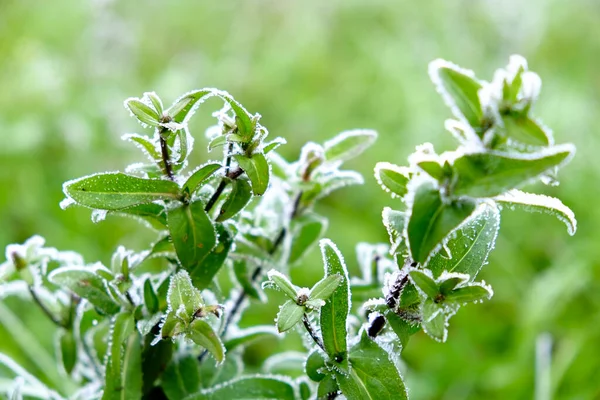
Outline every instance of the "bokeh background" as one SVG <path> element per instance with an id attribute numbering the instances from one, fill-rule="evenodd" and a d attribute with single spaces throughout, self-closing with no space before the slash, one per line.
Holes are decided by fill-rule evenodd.
<path id="1" fill-rule="evenodd" d="M 0 5 L 0 248 L 41 233 L 51 246 L 79 251 L 90 261 L 108 262 L 118 243 L 141 250 L 155 235 L 132 221 L 112 219 L 93 225 L 86 209 L 60 210 L 61 182 L 93 172 L 120 169 L 139 158 L 138 150 L 119 139 L 123 133 L 141 131 L 122 106 L 123 99 L 153 89 L 168 103 L 189 89 L 211 86 L 229 91 L 252 112 L 260 112 L 272 136 L 284 136 L 289 142 L 280 151 L 288 159 L 296 158 L 304 141 L 323 141 L 342 130 L 360 127 L 376 129 L 381 134 L 376 145 L 349 166 L 366 175 L 365 187 L 340 190 L 321 204 L 317 210 L 330 218 L 329 236 L 344 252 L 352 274 L 359 273 L 353 249 L 357 241 L 382 242 L 388 240 L 380 221 L 381 208 L 395 202 L 377 187 L 371 172 L 377 160 L 402 164 L 416 145 L 429 140 L 440 152 L 455 145 L 442 124 L 450 115 L 427 76 L 427 63 L 439 56 L 476 71 L 485 80 L 514 53 L 522 54 L 543 79 L 543 90 L 536 112 L 554 131 L 557 142 L 574 142 L 578 148 L 576 159 L 561 172 L 562 184 L 555 188 L 539 186 L 532 190 L 558 196 L 577 213 L 580 231 L 570 238 L 562 224 L 550 216 L 505 210 L 498 244 L 481 277 L 494 286 L 495 297 L 482 305 L 464 307 L 451 321 L 448 343 L 438 344 L 421 333 L 413 338 L 404 354 L 412 399 L 532 399 L 535 391 L 535 343 L 541 334 L 549 333 L 553 343 L 551 392 L 556 399 L 600 399 L 600 214 L 597 210 L 600 193 L 600 3 L 596 0 L 434 0 L 426 1 L 339 0 L 158 1 L 130 2 L 109 0 L 40 2 L 31 0 L 1 0 Z M 52 329 L 36 309 L 23 308 L 17 300 L 4 299 L 1 305 L 22 310 L 16 322 L 45 328 L 40 344 L 52 354 Z M 9 320 L 1 318 L 0 351 L 9 353 L 35 373 L 34 348 L 25 355 L 4 329 Z M 323 273 L 316 248 L 306 262 L 291 273 L 302 283 L 311 284 Z M 272 344 L 263 342 L 249 349 L 248 363 L 259 367 L 262 358 L 274 350 Z M 268 306 L 254 306 L 244 323 L 273 320 L 274 310 Z M 203 132 L 210 122 L 209 106 L 191 124 L 192 133 L 203 143 Z M 207 157 L 201 145 L 194 157 L 199 164 Z"/>

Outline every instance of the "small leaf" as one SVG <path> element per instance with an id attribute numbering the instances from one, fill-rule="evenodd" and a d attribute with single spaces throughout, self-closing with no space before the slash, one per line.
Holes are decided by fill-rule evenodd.
<path id="1" fill-rule="evenodd" d="M 304 307 L 297 304 L 292 300 L 287 300 L 282 306 L 277 316 L 277 320 L 276 321 L 278 332 L 282 333 L 292 328 L 301 320 L 303 316 L 305 311 Z"/>
<path id="2" fill-rule="evenodd" d="M 437 341 L 441 342 L 445 342 L 447 337 L 447 318 L 442 308 L 428 298 L 423 301 L 421 308 L 422 321 L 421 323 L 424 330 L 428 335 Z"/>
<path id="3" fill-rule="evenodd" d="M 246 346 L 256 341 L 268 338 L 272 339 L 277 337 L 277 332 L 273 326 L 263 326 L 259 325 L 251 328 L 247 328 L 242 330 L 238 330 L 234 335 L 230 336 L 225 340 L 224 345 L 228 352 L 229 352 L 241 346 Z"/>
<path id="4" fill-rule="evenodd" d="M 205 289 L 210 285 L 216 275 L 222 267 L 233 244 L 234 240 L 233 234 L 221 223 L 216 224 L 216 229 L 218 240 L 216 246 L 197 263 L 196 266 L 190 269 L 190 274 L 193 284 L 200 289 Z"/>
<path id="5" fill-rule="evenodd" d="M 328 222 L 327 219 L 311 212 L 300 215 L 292 220 L 290 229 L 291 231 L 291 235 L 287 235 L 287 240 L 289 243 L 289 252 L 288 263 L 292 264 L 302 259 L 302 258 L 322 236 L 326 230 Z"/>
<path id="6" fill-rule="evenodd" d="M 353 347 L 349 355 L 350 363 L 349 374 L 336 372 L 336 379 L 343 394 L 349 399 L 408 399 L 408 395 L 402 378 L 394 363 L 390 359 L 390 355 L 374 341 L 369 338 L 364 332 L 360 341 Z"/>
<path id="7" fill-rule="evenodd" d="M 208 151 L 210 152 L 215 148 L 225 145 L 227 142 L 227 135 L 219 135 L 214 138 L 209 142 L 208 147 Z"/>
<path id="8" fill-rule="evenodd" d="M 321 308 L 320 317 L 321 331 L 324 347 L 330 358 L 338 363 L 345 363 L 348 349 L 347 342 L 347 320 L 350 308 L 350 298 L 348 276 L 347 269 L 342 256 L 336 246 L 329 239 L 322 239 L 320 244 L 325 271 L 325 277 L 336 275 L 340 275 L 343 279 L 337 288 Z"/>
<path id="9" fill-rule="evenodd" d="M 407 192 L 407 186 L 410 176 L 408 168 L 402 167 L 386 162 L 378 162 L 375 167 L 374 174 L 375 172 L 375 178 L 379 185 L 387 192 L 392 194 L 392 197 L 403 197 Z"/>
<path id="10" fill-rule="evenodd" d="M 478 92 L 482 87 L 481 83 L 477 81 L 472 71 L 466 70 L 446 61 L 438 59 L 429 64 L 429 72 L 431 79 L 436 86 L 438 91 L 457 118 L 467 121 L 471 126 L 475 128 L 480 126 L 483 115 L 482 107 L 479 98 Z"/>
<path id="11" fill-rule="evenodd" d="M 78 357 L 77 350 L 77 342 L 75 338 L 74 334 L 72 330 L 61 329 L 59 332 L 60 360 L 66 373 L 69 375 L 71 374 L 77 362 Z"/>
<path id="12" fill-rule="evenodd" d="M 439 163 L 435 161 L 430 160 L 428 161 L 422 161 L 417 163 L 418 167 L 420 168 L 433 178 L 441 182 L 446 176 L 445 170 Z"/>
<path id="13" fill-rule="evenodd" d="M 272 282 L 291 299 L 295 302 L 297 299 L 298 295 L 296 287 L 292 284 L 286 276 L 279 272 L 273 269 L 271 269 L 267 274 L 270 281 Z"/>
<path id="14" fill-rule="evenodd" d="M 445 296 L 445 303 L 458 304 L 458 305 L 471 302 L 478 302 L 492 298 L 493 292 L 490 287 L 483 284 L 474 283 L 467 286 L 461 287 L 453 290 Z"/>
<path id="15" fill-rule="evenodd" d="M 394 332 L 397 336 L 403 349 L 407 346 L 410 336 L 419 331 L 420 329 L 419 324 L 412 324 L 406 321 L 394 313 L 394 312 L 388 311 L 385 316 L 390 326 Z"/>
<path id="16" fill-rule="evenodd" d="M 533 119 L 526 115 L 510 114 L 503 117 L 504 129 L 503 133 L 510 139 L 527 145 L 540 146 L 546 146 L 550 145 L 550 134 L 538 123 Z"/>
<path id="17" fill-rule="evenodd" d="M 326 370 L 325 363 L 325 359 L 319 350 L 313 349 L 306 358 L 305 369 L 307 375 L 312 381 L 319 382 L 327 376 L 321 372 Z"/>
<path id="18" fill-rule="evenodd" d="M 325 399 L 334 398 L 338 396 L 339 392 L 339 388 L 338 384 L 335 379 L 333 374 L 329 375 L 326 375 L 325 378 L 320 381 L 318 386 L 317 393 L 317 399 L 322 400 L 320 399 Z"/>
<path id="19" fill-rule="evenodd" d="M 409 273 L 410 277 L 414 284 L 426 294 L 429 298 L 434 299 L 439 294 L 440 290 L 438 286 L 431 276 L 430 276 L 425 272 L 426 270 L 421 271 L 421 270 L 412 269 Z"/>
<path id="20" fill-rule="evenodd" d="M 231 189 L 225 201 L 222 205 L 218 215 L 216 221 L 222 222 L 233 217 L 243 210 L 252 198 L 252 189 L 249 183 L 244 179 L 236 179 L 231 182 Z"/>
<path id="21" fill-rule="evenodd" d="M 457 178 L 451 193 L 457 196 L 465 195 L 475 197 L 491 197 L 500 195 L 509 190 L 516 188 L 525 184 L 551 169 L 565 164 L 571 159 L 575 152 L 575 147 L 569 143 L 548 148 L 542 152 L 526 154 L 495 152 L 465 154 L 454 161 L 453 167 Z"/>
<path id="22" fill-rule="evenodd" d="M 273 140 L 269 142 L 264 144 L 262 150 L 263 154 L 267 154 L 272 151 L 276 149 L 280 146 L 287 143 L 287 142 L 284 138 L 278 137 Z"/>
<path id="23" fill-rule="evenodd" d="M 382 214 L 383 223 L 388 233 L 391 245 L 389 252 L 391 255 L 402 252 L 406 246 L 402 246 L 404 239 L 404 230 L 406 223 L 406 213 L 401 211 L 393 210 L 388 207 L 384 207 Z"/>
<path id="24" fill-rule="evenodd" d="M 295 393 L 294 388 L 288 380 L 272 376 L 264 376 L 255 376 L 238 378 L 217 386 L 215 388 L 204 390 L 194 395 L 187 397 L 186 400 L 211 400 L 234 399 L 240 399 L 240 395 L 245 399 L 261 400 L 261 399 L 284 400 L 295 400 Z"/>
<path id="25" fill-rule="evenodd" d="M 172 360 L 167 367 L 161 377 L 161 386 L 169 400 L 179 400 L 200 390 L 200 373 L 198 365 L 198 360 L 191 354 L 181 358 Z"/>
<path id="26" fill-rule="evenodd" d="M 235 114 L 236 116 L 236 123 L 238 130 L 241 135 L 245 137 L 245 142 L 251 140 L 254 134 L 254 129 L 253 116 L 238 102 L 227 92 L 219 91 L 218 94 L 225 102 L 227 102 Z"/>
<path id="27" fill-rule="evenodd" d="M 102 173 L 84 177 L 66 182 L 63 186 L 63 193 L 78 204 L 90 208 L 108 210 L 117 210 L 145 203 L 150 203 L 157 200 L 173 200 L 179 198 L 179 186 L 174 182 L 165 180 L 140 178 L 120 173 Z"/>
<path id="28" fill-rule="evenodd" d="M 325 157 L 327 162 L 346 161 L 359 155 L 374 143 L 377 137 L 377 133 L 373 130 L 359 129 L 342 132 L 332 139 L 325 142 L 323 146 L 325 151 Z"/>
<path id="29" fill-rule="evenodd" d="M 160 117 L 156 111 L 149 106 L 143 102 L 136 98 L 130 98 L 124 101 L 125 107 L 142 123 L 151 126 L 158 126 L 159 121 Z"/>
<path id="30" fill-rule="evenodd" d="M 186 205 L 171 209 L 166 214 L 171 235 L 177 254 L 179 260 L 184 268 L 190 269 L 196 266 L 203 258 L 207 256 L 215 246 L 217 242 L 217 235 L 213 223 L 205 211 L 203 203 L 199 201 Z"/>
<path id="31" fill-rule="evenodd" d="M 445 296 L 457 287 L 470 279 L 470 275 L 465 275 L 463 276 L 451 276 L 443 280 L 439 285 L 439 293 Z"/>
<path id="32" fill-rule="evenodd" d="M 161 155 L 156 145 L 152 140 L 152 139 L 146 136 L 137 134 L 127 134 L 123 136 L 122 135 L 122 139 L 133 143 L 147 155 L 152 161 L 161 160 Z"/>
<path id="33" fill-rule="evenodd" d="M 144 297 L 144 302 L 147 309 L 150 314 L 153 314 L 159 311 L 159 302 L 156 293 L 153 288 L 152 283 L 150 278 L 147 278 L 144 283 L 143 293 Z"/>
<path id="34" fill-rule="evenodd" d="M 194 287 L 188 273 L 184 270 L 180 270 L 179 272 L 171 277 L 168 294 L 168 302 L 170 310 L 177 313 L 182 318 L 189 321 L 200 306 L 204 305 L 204 301 L 199 290 Z"/>
<path id="35" fill-rule="evenodd" d="M 150 100 L 154 108 L 160 116 L 163 112 L 163 105 L 161 100 L 155 92 L 145 92 L 143 96 Z"/>
<path id="36" fill-rule="evenodd" d="M 439 192 L 431 182 L 423 182 L 415 191 L 412 207 L 407 226 L 407 235 L 413 260 L 423 264 L 438 245 L 439 246 L 448 235 L 471 215 L 475 208 L 474 201 L 467 199 L 460 199 L 452 201 L 443 201 Z"/>
<path id="37" fill-rule="evenodd" d="M 201 166 L 191 173 L 189 177 L 183 186 L 184 190 L 188 189 L 189 193 L 193 193 L 198 190 L 201 184 L 205 182 L 217 172 L 221 167 L 221 163 L 208 163 Z"/>
<path id="38" fill-rule="evenodd" d="M 182 318 L 177 317 L 175 312 L 171 312 L 164 315 L 161 325 L 160 338 L 163 339 L 175 338 L 183 332 L 185 327 L 181 319 Z M 155 338 L 154 342 L 151 344 L 155 345 L 159 340 Z"/>
<path id="39" fill-rule="evenodd" d="M 213 96 L 215 94 L 215 90 L 206 88 L 189 92 L 178 98 L 170 108 L 166 111 L 168 115 L 172 117 L 173 121 L 177 123 L 184 123 L 189 119 L 195 110 L 196 107 L 209 97 Z"/>
<path id="40" fill-rule="evenodd" d="M 253 192 L 256 195 L 260 196 L 265 193 L 268 186 L 270 173 L 269 165 L 263 153 L 256 153 L 249 157 L 242 155 L 233 155 L 234 158 L 241 168 L 247 175 L 251 183 Z"/>
<path id="41" fill-rule="evenodd" d="M 100 311 L 105 314 L 113 314 L 119 311 L 120 307 L 113 299 L 108 291 L 107 282 L 95 273 L 90 268 L 82 267 L 62 267 L 56 269 L 49 274 L 48 279 L 55 284 L 67 288 L 80 297 L 87 300 Z"/>
<path id="42" fill-rule="evenodd" d="M 504 203 L 509 205 L 509 207 L 516 206 L 530 212 L 542 212 L 551 214 L 555 216 L 566 225 L 569 235 L 574 235 L 577 229 L 577 221 L 573 212 L 570 208 L 563 204 L 559 199 L 543 195 L 523 192 L 518 190 L 512 190 L 493 199 L 500 203 Z"/>
<path id="43" fill-rule="evenodd" d="M 207 349 L 212 355 L 216 359 L 217 363 L 221 363 L 223 361 L 225 354 L 225 349 L 219 337 L 207 322 L 201 319 L 196 319 L 190 324 L 190 329 L 186 334 L 186 336 L 197 344 Z"/>
<path id="44" fill-rule="evenodd" d="M 338 274 L 334 274 L 326 277 L 320 281 L 316 283 L 310 292 L 309 297 L 312 300 L 326 300 L 330 297 L 340 284 L 343 280 L 342 276 Z"/>

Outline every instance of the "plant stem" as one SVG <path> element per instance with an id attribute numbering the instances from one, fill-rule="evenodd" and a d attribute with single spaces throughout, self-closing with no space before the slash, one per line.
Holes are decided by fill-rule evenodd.
<path id="1" fill-rule="evenodd" d="M 303 323 L 306 329 L 310 336 L 317 345 L 325 352 L 324 346 L 321 340 L 317 335 L 308 318 L 308 315 L 305 313 L 303 316 Z"/>
<path id="2" fill-rule="evenodd" d="M 167 144 L 166 140 L 163 136 L 163 134 L 166 130 L 166 128 L 161 128 L 159 132 L 160 143 L 162 160 L 164 165 L 164 171 L 168 178 L 173 181 L 175 180 L 170 162 L 170 158 Z"/>
<path id="3" fill-rule="evenodd" d="M 230 173 L 231 157 L 231 153 L 233 149 L 233 144 L 230 142 L 227 152 L 225 163 L 225 171 L 224 175 L 217 188 L 211 197 L 208 201 L 205 207 L 205 211 L 209 212 L 215 204 L 221 195 L 231 179 L 235 179 L 240 176 L 243 172 L 239 167 L 234 171 L 235 175 Z"/>
<path id="4" fill-rule="evenodd" d="M 46 307 L 38 296 L 33 287 L 34 286 L 29 286 L 28 288 L 31 295 L 33 299 L 37 304 L 43 312 L 53 323 L 59 327 L 68 328 L 65 323 L 58 318 Z"/>

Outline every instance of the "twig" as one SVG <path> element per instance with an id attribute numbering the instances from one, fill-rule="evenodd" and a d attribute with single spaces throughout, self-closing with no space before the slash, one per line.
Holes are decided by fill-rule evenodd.
<path id="1" fill-rule="evenodd" d="M 162 135 L 167 128 L 161 128 L 159 134 L 162 160 L 164 165 L 164 171 L 168 178 L 173 181 L 175 180 L 170 162 L 170 158 L 167 144 L 166 140 Z"/>
<path id="2" fill-rule="evenodd" d="M 321 339 L 318 337 L 308 318 L 308 315 L 305 313 L 303 316 L 303 323 L 306 329 L 310 336 L 317 345 L 325 352 L 324 346 Z"/>
<path id="3" fill-rule="evenodd" d="M 28 288 L 31 295 L 33 299 L 37 304 L 43 312 L 53 323 L 59 327 L 67 328 L 67 326 L 64 322 L 59 319 L 45 306 L 41 300 L 37 295 L 33 287 L 34 286 L 29 286 Z"/>

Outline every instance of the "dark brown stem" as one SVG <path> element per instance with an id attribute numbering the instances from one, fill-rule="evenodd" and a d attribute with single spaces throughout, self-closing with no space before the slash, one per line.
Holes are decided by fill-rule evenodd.
<path id="1" fill-rule="evenodd" d="M 166 140 L 163 135 L 165 129 L 161 127 L 161 131 L 159 133 L 161 152 L 162 159 L 164 166 L 164 171 L 168 178 L 173 181 L 175 180 L 173 173 L 167 144 Z"/>
<path id="2" fill-rule="evenodd" d="M 307 314 L 305 313 L 303 316 L 303 323 L 306 329 L 310 336 L 317 345 L 325 352 L 324 346 L 320 338 L 319 338 L 311 324 Z"/>
<path id="3" fill-rule="evenodd" d="M 234 171 L 230 171 L 231 159 L 231 153 L 233 149 L 233 145 L 231 142 L 229 145 L 227 154 L 225 162 L 225 171 L 224 176 L 220 182 L 217 188 L 211 197 L 208 201 L 205 207 L 205 211 L 209 212 L 215 204 L 231 180 L 237 179 L 244 172 L 238 166 Z"/>
<path id="4" fill-rule="evenodd" d="M 66 323 L 62 321 L 58 318 L 46 307 L 38 296 L 33 287 L 34 286 L 29 286 L 29 291 L 33 299 L 37 304 L 43 312 L 53 323 L 59 327 L 62 327 L 68 329 L 68 327 Z"/>

